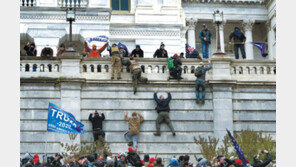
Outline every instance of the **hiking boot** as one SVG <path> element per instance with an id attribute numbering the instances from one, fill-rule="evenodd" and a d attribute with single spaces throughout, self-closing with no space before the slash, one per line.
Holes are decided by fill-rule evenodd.
<path id="1" fill-rule="evenodd" d="M 174 132 L 171 134 L 174 136 L 177 134 Z"/>
<path id="2" fill-rule="evenodd" d="M 200 101 L 198 100 L 194 101 L 197 103 L 195 104 L 199 104 Z"/>
<path id="3" fill-rule="evenodd" d="M 201 103 L 204 104 L 205 104 L 205 100 L 202 100 Z"/>
<path id="4" fill-rule="evenodd" d="M 158 132 L 152 133 L 156 136 L 158 136 L 162 135 Z"/>
<path id="5" fill-rule="evenodd" d="M 117 77 L 117 80 L 123 79 L 121 77 Z"/>
<path id="6" fill-rule="evenodd" d="M 131 142 L 130 142 L 126 145 L 131 146 L 134 144 Z"/>
<path id="7" fill-rule="evenodd" d="M 111 77 L 111 80 L 114 80 L 114 77 Z"/>

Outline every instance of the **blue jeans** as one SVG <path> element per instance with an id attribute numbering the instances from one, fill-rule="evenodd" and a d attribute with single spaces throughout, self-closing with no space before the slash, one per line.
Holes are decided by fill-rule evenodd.
<path id="1" fill-rule="evenodd" d="M 202 101 L 205 100 L 205 82 L 203 81 L 196 80 L 196 86 L 195 84 L 196 89 L 195 94 L 196 92 L 196 100 L 200 100 L 199 90 L 201 87 L 202 91 L 202 95 L 201 99 Z"/>
<path id="2" fill-rule="evenodd" d="M 135 135 L 131 134 L 129 131 L 124 134 L 125 139 L 129 142 L 133 142 L 133 149 L 136 149 L 138 147 L 137 144 L 138 135 Z"/>
<path id="3" fill-rule="evenodd" d="M 208 59 L 209 57 L 209 43 L 202 43 L 201 46 L 202 46 L 202 50 L 203 58 L 204 58 Z"/>

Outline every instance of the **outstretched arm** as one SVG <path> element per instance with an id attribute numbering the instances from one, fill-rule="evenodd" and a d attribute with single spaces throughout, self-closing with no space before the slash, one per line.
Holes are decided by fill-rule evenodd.
<path id="1" fill-rule="evenodd" d="M 104 51 L 107 46 L 108 43 L 106 43 L 98 50 L 100 53 Z"/>
<path id="2" fill-rule="evenodd" d="M 105 120 L 105 116 L 103 112 L 101 112 L 102 120 L 104 121 Z"/>
<path id="3" fill-rule="evenodd" d="M 156 102 L 160 102 L 160 100 L 157 96 L 157 91 L 155 91 L 154 94 L 154 99 Z"/>
<path id="4" fill-rule="evenodd" d="M 169 102 L 172 98 L 171 94 L 169 90 L 165 91 L 168 93 L 168 97 L 167 99 Z"/>
<path id="5" fill-rule="evenodd" d="M 140 119 L 141 124 L 144 120 L 144 119 L 141 113 L 139 112 L 138 114 L 140 118 Z"/>
<path id="6" fill-rule="evenodd" d="M 125 111 L 125 120 L 128 121 L 127 111 L 126 113 Z"/>
<path id="7" fill-rule="evenodd" d="M 92 115 L 91 111 L 88 119 L 90 121 L 92 121 Z"/>

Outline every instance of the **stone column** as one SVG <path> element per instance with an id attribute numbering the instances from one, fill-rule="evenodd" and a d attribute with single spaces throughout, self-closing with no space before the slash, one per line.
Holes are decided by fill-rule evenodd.
<path id="1" fill-rule="evenodd" d="M 271 27 L 270 20 L 266 22 L 267 35 L 268 51 L 268 56 L 270 60 L 273 60 L 274 57 L 272 49 L 273 47 L 273 36 Z"/>
<path id="2" fill-rule="evenodd" d="M 209 80 L 210 85 L 212 85 L 213 97 L 213 115 L 214 130 L 213 128 L 215 138 L 219 139 L 219 146 L 223 144 L 222 141 L 225 135 L 227 135 L 226 128 L 232 132 L 233 132 L 234 129 L 233 124 L 232 91 L 232 86 L 234 85 L 235 81 L 231 80 L 231 65 L 230 67 L 231 59 L 226 55 L 222 56 L 212 58 L 213 68 L 212 76 L 212 80 Z"/>
<path id="3" fill-rule="evenodd" d="M 69 112 L 75 116 L 76 120 L 80 121 L 81 117 L 80 112 L 81 114 L 81 104 L 80 106 L 81 98 L 80 96 L 81 92 L 81 86 L 83 81 L 80 77 L 80 63 L 81 57 L 78 53 L 74 52 L 65 52 L 59 57 L 61 61 L 61 70 L 62 76 L 64 76 L 67 78 L 61 78 L 60 80 L 61 102 L 61 108 L 68 112 Z M 71 143 L 69 137 L 65 136 L 65 137 L 62 142 L 65 143 Z M 80 143 L 80 135 L 78 135 L 75 139 L 73 143 Z"/>
<path id="4" fill-rule="evenodd" d="M 224 26 L 226 23 L 226 21 L 223 22 L 223 23 L 219 25 L 220 40 L 221 47 L 221 51 L 224 53 L 225 53 L 225 49 L 224 38 Z"/>
<path id="5" fill-rule="evenodd" d="M 197 21 L 197 19 L 191 18 L 186 20 L 188 27 L 188 41 L 187 43 L 192 47 L 196 47 L 195 44 L 196 44 L 195 33 L 195 28 Z"/>
<path id="6" fill-rule="evenodd" d="M 253 46 L 250 42 L 253 42 L 252 33 L 253 26 L 255 21 L 253 20 L 244 20 L 243 23 L 244 30 L 245 32 L 246 40 L 245 47 L 246 55 L 246 59 L 250 59 L 252 60 L 254 59 L 254 55 Z"/>

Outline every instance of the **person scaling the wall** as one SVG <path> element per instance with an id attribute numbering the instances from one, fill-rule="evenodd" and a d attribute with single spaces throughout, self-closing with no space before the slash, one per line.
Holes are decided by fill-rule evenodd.
<path id="1" fill-rule="evenodd" d="M 95 142 L 101 137 L 102 137 L 104 141 L 105 135 L 105 131 L 104 133 L 102 124 L 105 119 L 105 116 L 103 112 L 101 112 L 101 115 L 99 115 L 97 110 L 95 110 L 94 115 L 93 117 L 93 114 L 90 110 L 90 114 L 88 120 L 91 121 L 93 130 L 94 143 Z"/>
<path id="2" fill-rule="evenodd" d="M 132 113 L 132 117 L 128 117 L 128 113 L 126 111 L 125 113 L 125 120 L 128 121 L 129 125 L 129 131 L 127 131 L 124 135 L 125 139 L 129 142 L 128 145 L 128 146 L 132 146 L 133 144 L 133 149 L 136 150 L 137 150 L 138 146 L 137 145 L 138 134 L 140 133 L 140 126 L 142 122 L 143 124 L 144 119 L 140 112 L 138 113 L 134 112 Z"/>
<path id="3" fill-rule="evenodd" d="M 195 84 L 196 92 L 195 90 L 196 94 L 196 103 L 198 104 L 200 101 L 203 105 L 204 104 L 205 98 L 205 92 L 206 84 L 205 82 L 206 72 L 212 68 L 212 65 L 210 60 L 208 61 L 210 65 L 205 67 L 203 62 L 200 62 L 199 66 L 195 69 L 195 73 L 194 73 L 196 77 L 196 86 Z M 200 100 L 200 94 L 199 90 L 200 88 L 202 89 L 201 94 L 202 92 L 202 96 Z"/>
<path id="4" fill-rule="evenodd" d="M 158 116 L 156 120 L 156 128 L 157 132 L 154 133 L 155 136 L 159 136 L 161 135 L 160 130 L 160 124 L 163 122 L 165 122 L 169 127 L 172 132 L 173 136 L 177 135 L 176 134 L 171 122 L 170 118 L 169 117 L 169 113 L 170 109 L 169 105 L 170 101 L 172 98 L 169 90 L 165 91 L 168 93 L 168 98 L 165 99 L 163 95 L 161 95 L 159 99 L 157 96 L 158 91 L 155 91 L 154 94 L 154 100 L 156 101 L 157 105 L 157 107 L 155 108 L 158 114 Z"/>
<path id="5" fill-rule="evenodd" d="M 169 71 L 170 77 L 169 75 L 168 80 L 173 79 L 177 79 L 178 81 L 184 78 L 181 77 L 182 71 L 182 66 L 181 68 L 182 63 L 181 58 L 177 55 L 179 54 L 174 54 L 174 56 L 170 58 L 167 59 L 168 69 L 169 67 Z"/>
<path id="6" fill-rule="evenodd" d="M 133 88 L 134 94 L 137 92 L 137 88 L 138 82 L 142 82 L 147 83 L 148 81 L 148 79 L 144 77 L 141 76 L 142 72 L 142 70 L 138 62 L 132 57 L 130 59 L 130 63 L 131 63 L 129 67 L 130 67 L 130 71 L 132 75 L 133 84 Z"/>

